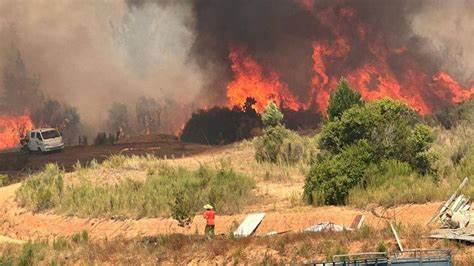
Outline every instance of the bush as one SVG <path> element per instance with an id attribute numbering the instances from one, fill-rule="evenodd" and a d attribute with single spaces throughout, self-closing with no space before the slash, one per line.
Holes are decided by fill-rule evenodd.
<path id="1" fill-rule="evenodd" d="M 7 184 L 8 180 L 8 176 L 6 175 L 0 174 L 0 187 L 5 186 Z"/>
<path id="2" fill-rule="evenodd" d="M 391 159 L 382 161 L 378 164 L 371 164 L 366 170 L 364 180 L 366 181 L 350 190 L 347 200 L 348 204 L 363 208 L 369 204 L 374 203 L 382 206 L 389 207 L 399 204 L 418 203 L 424 203 L 436 200 L 441 200 L 448 196 L 450 188 L 440 188 L 440 184 L 433 178 L 429 176 L 421 176 L 413 171 L 411 167 L 408 163 Z M 454 187 L 459 184 L 453 184 Z"/>
<path id="3" fill-rule="evenodd" d="M 268 128 L 275 127 L 281 125 L 281 124 L 283 120 L 283 115 L 278 108 L 274 102 L 269 102 L 269 103 L 266 107 L 262 116 L 263 127 Z"/>
<path id="4" fill-rule="evenodd" d="M 190 171 L 180 168 L 173 168 L 164 166 L 155 171 L 151 171 L 144 182 L 127 179 L 115 184 L 95 186 L 86 178 L 78 184 L 65 186 L 62 182 L 62 175 L 56 165 L 56 172 L 48 170 L 24 182 L 17 193 L 17 198 L 21 205 L 29 209 L 37 211 L 54 208 L 59 212 L 81 216 L 108 217 L 116 216 L 136 218 L 145 217 L 156 217 L 164 215 L 171 215 L 177 219 L 191 215 L 200 210 L 204 204 L 210 203 L 221 213 L 227 213 L 238 212 L 243 204 L 247 203 L 251 198 L 251 191 L 255 185 L 255 180 L 237 173 L 229 166 L 223 165 L 217 170 L 202 167 L 196 171 Z"/>
<path id="5" fill-rule="evenodd" d="M 362 183 L 367 165 L 371 162 L 373 155 L 373 151 L 367 141 L 362 141 L 345 149 L 340 153 L 335 155 L 328 154 L 318 157 L 312 165 L 306 180 L 304 190 L 304 196 L 307 202 L 311 204 L 344 204 L 350 190 L 356 185 Z"/>
<path id="6" fill-rule="evenodd" d="M 432 172 L 431 165 L 431 158 L 428 152 L 434 139 L 430 129 L 426 126 L 416 123 L 415 114 L 404 104 L 388 99 L 380 100 L 361 106 L 353 107 L 345 112 L 340 119 L 328 122 L 324 125 L 319 138 L 319 147 L 333 153 L 339 153 L 347 146 L 349 146 L 361 140 L 367 140 L 373 148 L 374 152 L 374 162 L 384 159 L 388 159 L 393 158 L 402 161 L 410 163 L 414 169 L 422 173 L 427 173 Z"/>
<path id="7" fill-rule="evenodd" d="M 24 244 L 20 253 L 17 258 L 17 265 L 22 266 L 28 266 L 38 264 L 38 261 L 40 261 L 44 259 L 45 254 L 44 254 L 48 246 L 46 242 L 32 242 L 30 241 L 25 244 Z"/>
<path id="8" fill-rule="evenodd" d="M 309 203 L 323 204 L 344 204 L 350 190 L 356 186 L 361 186 L 364 190 L 366 179 L 366 170 L 372 165 L 376 165 L 385 160 L 394 160 L 409 164 L 410 167 L 423 175 L 430 174 L 437 175 L 432 165 L 436 158 L 429 150 L 434 140 L 433 134 L 427 126 L 419 124 L 416 113 L 403 103 L 389 99 L 385 99 L 365 104 L 359 102 L 360 98 L 345 85 L 343 86 L 331 95 L 332 109 L 333 114 L 324 125 L 318 137 L 318 145 L 326 154 L 314 162 L 306 180 L 305 189 L 305 197 Z"/>
<path id="9" fill-rule="evenodd" d="M 248 97 L 246 103 L 241 107 L 235 107 L 231 109 L 224 107 L 216 107 L 206 110 L 200 110 L 192 115 L 185 125 L 180 138 L 182 141 L 198 143 L 210 145 L 228 144 L 236 141 L 249 138 L 255 136 L 255 131 L 261 127 L 260 117 L 253 108 L 255 100 Z"/>
<path id="10" fill-rule="evenodd" d="M 283 115 L 278 109 L 274 103 L 270 102 L 262 115 L 262 120 L 264 127 L 264 132 L 263 136 L 256 138 L 254 142 L 255 154 L 255 159 L 260 162 L 265 162 L 291 164 L 296 163 L 303 159 L 307 159 L 314 150 L 314 144 L 292 131 L 287 129 L 282 125 Z"/>
<path id="11" fill-rule="evenodd" d="M 278 162 L 278 159 L 281 146 L 289 134 L 289 130 L 285 129 L 281 124 L 277 126 L 268 128 L 265 128 L 263 136 L 256 138 L 254 143 L 255 151 L 255 157 L 257 161 L 262 162 L 266 161 L 274 163 Z"/>
<path id="12" fill-rule="evenodd" d="M 306 153 L 305 155 L 309 143 L 306 142 L 304 138 L 300 137 L 297 133 L 290 131 L 286 138 L 284 139 L 279 148 L 277 160 L 281 162 L 284 162 L 289 164 L 293 164 L 298 162 L 301 160 L 305 159 Z"/>
<path id="13" fill-rule="evenodd" d="M 52 208 L 58 206 L 62 198 L 64 189 L 63 178 L 63 173 L 56 164 L 47 164 L 43 172 L 32 178 L 25 180 L 16 193 L 16 197 L 22 206 L 36 212 Z"/>

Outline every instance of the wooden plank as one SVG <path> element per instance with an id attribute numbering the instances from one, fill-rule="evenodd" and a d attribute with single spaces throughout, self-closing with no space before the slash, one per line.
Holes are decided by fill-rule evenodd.
<path id="1" fill-rule="evenodd" d="M 362 225 L 365 219 L 365 216 L 363 215 L 356 215 L 356 216 L 352 222 L 350 228 L 354 229 L 355 230 L 360 229 L 360 228 Z"/>
<path id="2" fill-rule="evenodd" d="M 246 237 L 251 235 L 256 229 L 262 221 L 265 216 L 265 213 L 255 213 L 253 214 L 249 214 L 234 232 L 234 236 L 239 237 Z"/>
<path id="3" fill-rule="evenodd" d="M 404 251 L 399 237 L 394 225 L 393 222 L 390 222 L 390 226 L 395 237 L 399 248 L 401 250 L 399 251 Z"/>
<path id="4" fill-rule="evenodd" d="M 468 180 L 467 176 L 461 183 L 454 193 L 452 195 L 439 210 L 436 215 L 432 217 L 428 223 L 428 225 L 429 225 L 439 219 L 449 207 L 451 204 L 456 198 L 462 188 L 467 184 Z"/>

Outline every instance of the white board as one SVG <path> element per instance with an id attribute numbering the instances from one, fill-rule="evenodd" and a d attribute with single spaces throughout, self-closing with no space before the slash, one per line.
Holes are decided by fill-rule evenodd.
<path id="1" fill-rule="evenodd" d="M 251 235 L 256 229 L 262 221 L 265 216 L 265 213 L 255 213 L 253 214 L 249 214 L 234 232 L 234 236 L 239 237 L 245 237 Z"/>

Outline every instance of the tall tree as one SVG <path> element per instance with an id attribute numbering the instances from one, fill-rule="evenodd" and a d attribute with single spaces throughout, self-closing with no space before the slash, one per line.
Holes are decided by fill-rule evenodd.
<path id="1" fill-rule="evenodd" d="M 113 133 L 119 135 L 128 133 L 131 131 L 129 119 L 128 109 L 126 105 L 122 103 L 120 103 L 114 102 L 109 109 L 108 113 L 107 126 L 108 130 Z"/>
<path id="2" fill-rule="evenodd" d="M 138 127 L 141 132 L 147 134 L 154 133 L 158 132 L 161 128 L 161 116 L 162 110 L 160 105 L 155 99 L 147 97 L 140 97 L 136 105 L 136 111 Z"/>
<path id="3" fill-rule="evenodd" d="M 8 52 L 7 50 L 6 61 L 3 71 L 3 95 L 2 93 L 0 104 L 3 109 L 10 112 L 21 113 L 27 110 L 32 111 L 30 110 L 40 107 L 44 99 L 44 98 L 41 92 L 38 88 L 40 82 L 39 77 L 29 74 L 20 52 L 13 43 Z"/>
<path id="4" fill-rule="evenodd" d="M 348 82 L 343 77 L 338 84 L 334 92 L 332 92 L 329 101 L 328 110 L 327 108 L 328 119 L 331 121 L 336 118 L 340 118 L 343 112 L 348 109 L 356 105 L 360 105 L 364 102 L 362 102 L 360 93 L 351 89 Z"/>

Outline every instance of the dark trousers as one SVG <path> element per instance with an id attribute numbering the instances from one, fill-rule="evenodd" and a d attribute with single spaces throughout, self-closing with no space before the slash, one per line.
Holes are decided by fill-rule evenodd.
<path id="1" fill-rule="evenodd" d="M 206 225 L 205 230 L 205 234 L 206 238 L 211 239 L 213 236 L 214 238 L 215 233 L 214 231 L 215 225 Z"/>

